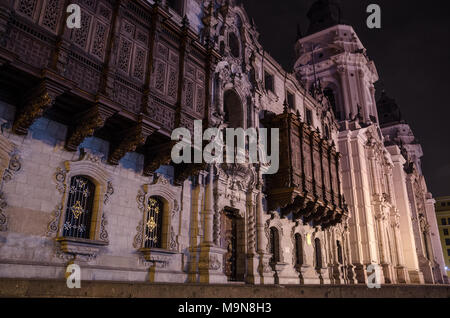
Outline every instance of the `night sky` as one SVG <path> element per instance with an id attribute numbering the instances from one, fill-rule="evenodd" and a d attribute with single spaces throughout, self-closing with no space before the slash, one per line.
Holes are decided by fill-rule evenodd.
<path id="1" fill-rule="evenodd" d="M 404 118 L 410 125 L 424 150 L 423 167 L 429 189 L 435 197 L 450 195 L 450 104 L 448 100 L 450 89 L 450 7 L 448 0 L 415 1 L 397 0 L 341 0 L 343 19 L 354 28 L 367 50 L 369 57 L 375 62 L 380 78 L 377 85 L 378 93 L 384 88 L 388 95 L 396 100 L 401 109 Z M 294 63 L 294 53 L 293 49 L 297 32 L 297 24 L 301 24 L 301 29 L 305 34 L 309 25 L 306 13 L 314 0 L 242 0 L 250 18 L 254 19 L 260 34 L 260 41 L 268 52 L 290 72 Z M 366 20 L 369 15 L 366 11 L 367 6 L 372 3 L 380 4 L 382 15 L 382 28 L 378 30 L 366 28 Z"/>

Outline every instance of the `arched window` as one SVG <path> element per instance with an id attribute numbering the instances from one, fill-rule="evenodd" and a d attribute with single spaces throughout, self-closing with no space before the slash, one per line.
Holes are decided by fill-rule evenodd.
<path id="1" fill-rule="evenodd" d="M 316 269 L 321 269 L 322 267 L 322 259 L 321 246 L 321 242 L 319 238 L 316 238 L 315 241 L 315 253 L 316 265 Z"/>
<path id="2" fill-rule="evenodd" d="M 341 242 L 338 239 L 336 243 L 337 245 L 337 252 L 338 262 L 339 264 L 343 264 L 343 258 Z"/>
<path id="3" fill-rule="evenodd" d="M 330 88 L 327 88 L 323 91 L 325 96 L 328 100 L 337 119 L 341 119 L 340 117 L 341 115 L 337 108 L 336 99 L 334 91 Z"/>
<path id="4" fill-rule="evenodd" d="M 303 265 L 303 243 L 301 234 L 297 233 L 296 235 L 295 233 L 295 238 L 296 256 L 296 265 Z"/>
<path id="5" fill-rule="evenodd" d="M 162 231 L 163 209 L 163 202 L 159 198 L 155 197 L 150 197 L 148 200 L 146 215 L 144 238 L 144 248 L 162 248 Z"/>
<path id="6" fill-rule="evenodd" d="M 239 40 L 235 33 L 231 32 L 229 35 L 229 42 L 230 52 L 233 57 L 238 58 L 239 58 L 240 54 L 240 51 Z"/>
<path id="7" fill-rule="evenodd" d="M 86 177 L 84 176 L 74 176 L 71 180 L 68 197 L 65 222 L 63 228 L 63 237 L 71 237 L 89 239 L 91 223 L 95 194 L 95 184 Z"/>
<path id="8" fill-rule="evenodd" d="M 330 133 L 329 126 L 326 124 L 325 123 L 324 129 L 324 133 L 325 137 L 327 140 L 330 139 Z"/>
<path id="9" fill-rule="evenodd" d="M 244 128 L 244 117 L 241 100 L 239 96 L 236 92 L 232 90 L 227 90 L 224 95 L 224 102 L 225 122 L 228 124 L 228 128 Z"/>
<path id="10" fill-rule="evenodd" d="M 273 256 L 272 255 L 271 263 L 276 263 L 280 262 L 279 240 L 279 233 L 277 228 L 273 227 L 271 227 L 270 230 L 270 252 L 271 252 Z"/>

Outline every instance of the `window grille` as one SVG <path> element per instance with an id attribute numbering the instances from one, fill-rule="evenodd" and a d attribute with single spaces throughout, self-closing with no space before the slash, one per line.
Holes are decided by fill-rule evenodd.
<path id="1" fill-rule="evenodd" d="M 144 244 L 145 248 L 162 248 L 162 232 L 163 204 L 161 200 L 155 197 L 150 197 L 148 201 L 146 216 Z"/>
<path id="2" fill-rule="evenodd" d="M 66 218 L 63 229 L 63 236 L 66 237 L 85 238 L 85 239 L 89 238 L 91 221 L 93 211 L 93 207 L 95 192 L 95 187 L 94 183 L 84 176 L 74 176 L 71 180 L 66 212 Z"/>

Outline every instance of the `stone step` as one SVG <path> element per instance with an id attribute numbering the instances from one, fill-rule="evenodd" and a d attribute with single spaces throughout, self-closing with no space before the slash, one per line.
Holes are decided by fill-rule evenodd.
<path id="1" fill-rule="evenodd" d="M 369 289 L 366 285 L 293 286 L 295 285 L 283 286 L 276 285 L 272 286 L 231 284 L 227 285 L 185 284 L 168 284 L 92 281 L 81 281 L 81 289 L 68 289 L 65 280 L 12 279 L 0 279 L 0 297 L 89 297 L 144 298 L 278 298 L 450 298 L 450 285 L 384 285 L 379 289 Z"/>

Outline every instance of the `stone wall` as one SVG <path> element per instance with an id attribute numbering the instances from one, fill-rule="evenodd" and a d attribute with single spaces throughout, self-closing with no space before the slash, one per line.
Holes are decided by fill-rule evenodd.
<path id="1" fill-rule="evenodd" d="M 15 145 L 16 151 L 20 158 L 21 169 L 4 185 L 3 190 L 8 206 L 5 210 L 8 222 L 6 231 L 0 232 L 0 277 L 63 278 L 68 258 L 62 258 L 55 243 L 54 234 L 49 233 L 49 225 L 54 219 L 59 205 L 63 203 L 63 196 L 57 188 L 59 184 L 55 178 L 58 168 L 63 168 L 66 161 L 77 161 L 80 156 L 80 151 L 73 153 L 62 150 L 67 130 L 66 126 L 41 117 L 31 128 L 28 136 L 22 137 L 10 133 L 5 130 L 4 136 Z M 143 157 L 136 153 L 129 153 L 122 160 L 120 166 L 113 166 L 100 163 L 100 165 L 110 177 L 114 193 L 110 196 L 109 201 L 104 207 L 104 215 L 107 222 L 106 229 L 110 243 L 100 251 L 98 256 L 82 265 L 84 279 L 101 280 L 148 281 L 150 263 L 144 262 L 141 255 L 133 245 L 134 239 L 138 232 L 137 228 L 142 218 L 142 213 L 138 207 L 137 197 L 144 185 L 154 183 L 156 178 L 142 176 Z M 170 264 L 160 270 L 153 279 L 157 281 L 184 282 L 187 275 L 183 272 L 184 254 L 188 246 L 189 220 L 190 204 L 185 204 L 177 216 L 179 219 L 176 236 L 182 231 L 182 239 L 171 257 Z M 89 138 L 79 147 L 87 149 L 99 156 L 107 155 L 108 143 L 98 138 Z M 14 117 L 14 108 L 2 104 L 0 117 L 10 120 Z M 166 188 L 175 188 L 169 184 Z M 182 198 L 175 198 L 180 202 Z"/>

